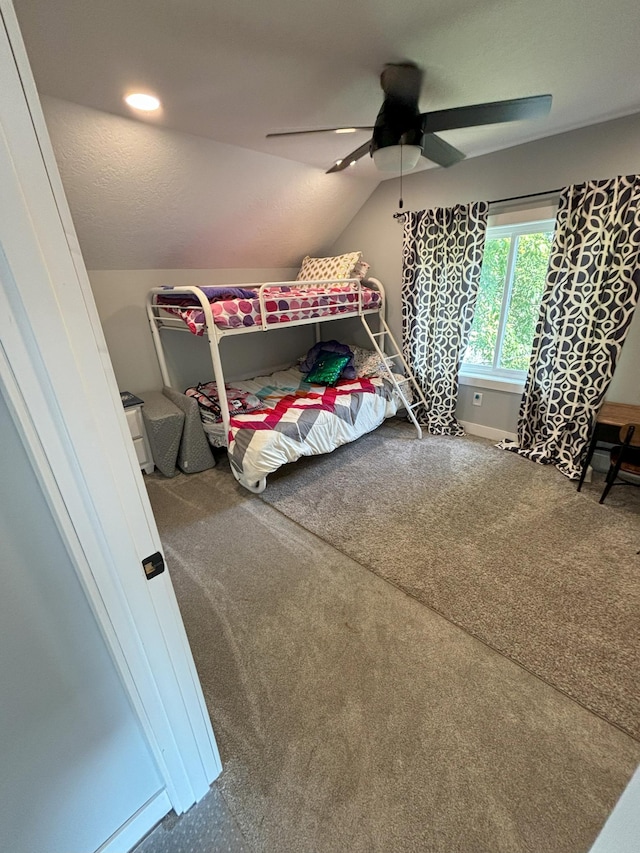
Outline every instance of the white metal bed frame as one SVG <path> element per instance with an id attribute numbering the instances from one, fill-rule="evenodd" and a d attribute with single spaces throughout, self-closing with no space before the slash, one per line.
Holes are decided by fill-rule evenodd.
<path id="1" fill-rule="evenodd" d="M 162 329 L 192 333 L 183 320 L 165 310 L 174 306 L 156 303 L 159 295 L 192 294 L 195 304 L 176 306 L 182 309 L 203 309 L 205 328 L 221 410 L 225 443 L 228 447 L 230 419 L 224 373 L 219 346 L 221 340 L 226 337 L 314 324 L 317 342 L 321 339 L 319 326 L 324 322 L 359 317 L 371 342 L 386 367 L 386 378 L 391 382 L 416 430 L 418 438 L 422 438 L 422 430 L 413 411 L 422 404 L 426 406 L 426 400 L 386 322 L 385 315 L 385 294 L 383 285 L 378 279 L 369 278 L 366 285 L 381 292 L 380 304 L 367 308 L 363 303 L 363 284 L 357 279 L 332 279 L 308 282 L 293 281 L 222 285 L 256 290 L 259 301 L 261 323 L 250 326 L 223 328 L 216 326 L 210 304 L 204 292 L 197 286 L 158 287 L 150 290 L 147 296 L 146 308 L 163 382 L 167 387 L 172 387 L 161 334 Z M 267 316 L 283 315 L 292 309 L 267 311 L 265 290 L 272 287 L 317 288 L 324 285 L 328 287 L 336 284 L 350 284 L 352 289 L 333 294 L 328 292 L 326 298 L 336 297 L 335 303 L 325 303 L 321 308 L 327 308 L 334 304 L 341 309 L 338 313 L 289 321 L 282 323 L 267 322 Z M 258 493 L 265 489 L 266 477 L 256 483 L 245 482 L 232 464 L 233 475 L 246 489 Z M 373 332 L 367 320 L 367 315 L 379 315 L 379 331 Z M 357 297 L 351 304 L 351 310 L 344 310 L 346 304 L 337 298 L 344 295 Z M 294 309 L 297 313 L 318 311 L 318 306 Z M 405 378 L 400 380 L 392 370 L 393 365 L 403 370 Z M 392 355 L 385 353 L 385 339 L 391 344 Z M 406 395 L 407 385 L 414 394 Z"/>

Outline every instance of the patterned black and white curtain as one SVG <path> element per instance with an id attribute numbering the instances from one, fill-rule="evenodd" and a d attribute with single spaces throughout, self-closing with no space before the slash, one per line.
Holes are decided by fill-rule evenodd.
<path id="1" fill-rule="evenodd" d="M 426 398 L 428 408 L 420 407 L 416 410 L 417 419 L 434 435 L 463 435 L 464 431 L 455 416 L 458 388 L 458 370 L 467 345 L 478 293 L 488 214 L 488 202 L 476 202 L 471 204 L 409 213 L 405 215 L 403 250 L 403 282 L 402 287 L 403 343 L 404 354 Z"/>
<path id="2" fill-rule="evenodd" d="M 640 176 L 633 175 L 569 186 L 561 195 L 546 284 L 535 335 L 531 361 L 520 411 L 517 443 L 506 441 L 499 445 L 543 464 L 555 464 L 562 473 L 574 479 L 579 476 L 594 417 L 603 400 L 610 382 L 638 300 L 640 289 Z"/>

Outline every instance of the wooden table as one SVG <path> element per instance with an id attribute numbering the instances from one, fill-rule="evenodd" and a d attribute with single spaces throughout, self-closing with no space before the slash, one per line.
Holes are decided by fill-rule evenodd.
<path id="1" fill-rule="evenodd" d="M 628 423 L 640 423 L 640 405 L 606 402 L 601 407 L 597 416 L 587 454 L 578 484 L 577 491 L 581 490 L 587 471 L 598 442 L 619 443 L 619 432 L 621 427 Z"/>

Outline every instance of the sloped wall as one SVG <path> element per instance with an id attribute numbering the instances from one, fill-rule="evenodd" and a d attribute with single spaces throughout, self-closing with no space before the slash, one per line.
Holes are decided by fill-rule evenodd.
<path id="1" fill-rule="evenodd" d="M 233 269 L 297 267 L 303 254 L 313 254 L 329 247 L 374 189 L 377 182 L 350 174 L 325 175 L 322 170 L 284 159 L 123 118 L 48 97 L 41 98 L 44 112 L 87 269 Z"/>
<path id="2" fill-rule="evenodd" d="M 186 283 L 208 284 L 294 278 L 304 254 L 323 255 L 378 183 L 349 174 L 327 175 L 320 169 L 198 137 L 159 128 L 44 96 L 43 109 L 120 388 L 141 392 L 160 387 L 161 381 L 144 308 L 145 295 L 151 286 Z M 276 367 L 299 356 L 310 336 L 309 329 L 224 341 L 230 377 Z M 212 378 L 206 349 L 184 335 L 171 342 L 178 384 Z"/>

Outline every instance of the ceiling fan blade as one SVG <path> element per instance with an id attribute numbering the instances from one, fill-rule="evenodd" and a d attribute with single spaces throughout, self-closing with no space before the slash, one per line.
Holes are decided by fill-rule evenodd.
<path id="1" fill-rule="evenodd" d="M 346 128 L 346 126 L 341 126 L 336 128 L 321 128 L 306 130 L 300 130 L 284 132 L 275 132 L 266 134 L 266 138 L 292 136 L 297 135 L 317 133 L 336 132 L 341 131 L 345 132 L 354 131 L 369 131 L 373 130 L 373 126 L 357 126 Z"/>
<path id="2" fill-rule="evenodd" d="M 371 140 L 369 140 L 344 158 L 333 165 L 326 173 L 327 174 L 341 171 L 347 168 L 353 163 L 370 152 Z"/>
<path id="3" fill-rule="evenodd" d="M 461 161 L 466 155 L 434 134 L 426 133 L 423 137 L 421 142 L 422 154 L 425 158 L 444 167 L 449 167 Z"/>
<path id="4" fill-rule="evenodd" d="M 551 109 L 552 95 L 543 95 L 472 105 L 421 114 L 424 133 L 432 133 L 462 128 L 527 119 L 539 118 L 547 115 Z"/>

